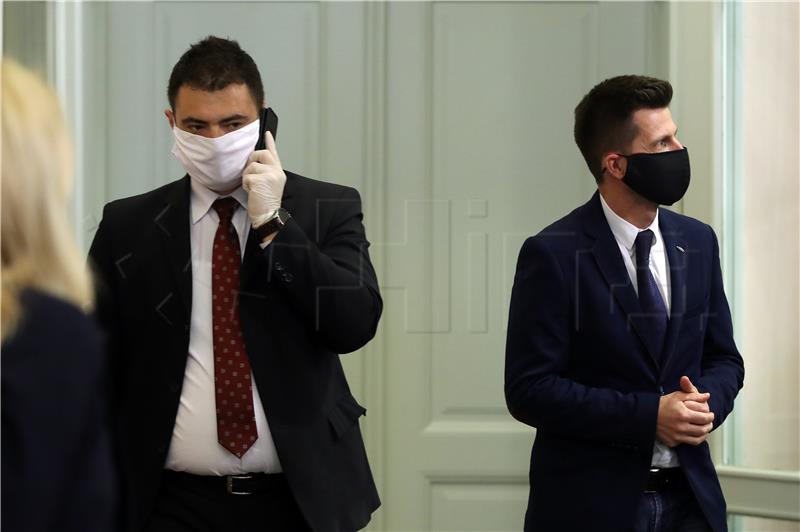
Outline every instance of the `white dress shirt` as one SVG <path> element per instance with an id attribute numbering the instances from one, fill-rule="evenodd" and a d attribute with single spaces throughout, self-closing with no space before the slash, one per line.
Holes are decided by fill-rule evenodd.
<path id="1" fill-rule="evenodd" d="M 671 291 L 668 259 L 659 225 L 658 211 L 650 226 L 641 230 L 634 225 L 620 217 L 610 208 L 600 193 L 600 199 L 603 211 L 620 250 L 622 258 L 634 288 L 638 296 L 638 290 L 635 253 L 635 240 L 639 232 L 649 229 L 654 233 L 655 237 L 650 251 L 649 262 L 650 270 L 655 280 L 669 315 L 671 304 Z M 675 467 L 679 465 L 677 454 L 660 441 L 656 439 L 651 466 L 660 468 Z"/>
<path id="2" fill-rule="evenodd" d="M 219 195 L 192 181 L 190 199 L 191 214 L 192 303 L 189 350 L 180 402 L 166 464 L 167 469 L 201 475 L 227 475 L 257 472 L 276 473 L 282 470 L 256 384 L 251 374 L 254 408 L 258 437 L 254 444 L 240 459 L 218 443 L 215 396 L 211 292 L 213 242 L 220 218 L 212 205 Z M 251 224 L 247 212 L 247 193 L 240 187 L 231 194 L 240 204 L 234 213 L 232 222 L 239 236 L 241 253 L 243 257 Z"/>

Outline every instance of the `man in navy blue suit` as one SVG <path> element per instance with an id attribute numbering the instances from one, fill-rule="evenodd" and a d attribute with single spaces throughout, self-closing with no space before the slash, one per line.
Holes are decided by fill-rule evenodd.
<path id="1" fill-rule="evenodd" d="M 659 207 L 679 201 L 688 188 L 690 176 L 688 150 L 677 140 L 677 128 L 668 109 L 673 93 L 669 82 L 642 76 L 618 76 L 596 85 L 575 108 L 574 137 L 599 188 L 588 202 L 527 240 L 520 251 L 511 302 L 506 354 L 505 395 L 512 416 L 537 429 L 530 465 L 531 488 L 524 530 L 549 531 L 726 531 L 726 506 L 706 440 L 732 411 L 734 400 L 743 383 L 744 364 L 734 342 L 730 312 L 723 287 L 716 234 L 708 225 Z"/>

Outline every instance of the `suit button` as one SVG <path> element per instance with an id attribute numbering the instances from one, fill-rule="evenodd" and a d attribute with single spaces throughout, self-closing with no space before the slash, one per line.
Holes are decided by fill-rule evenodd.
<path id="1" fill-rule="evenodd" d="M 160 455 L 164 454 L 166 451 L 166 445 L 162 444 L 156 448 L 156 453 Z"/>
<path id="2" fill-rule="evenodd" d="M 283 265 L 277 262 L 275 264 L 275 269 L 280 272 L 284 271 L 284 269 Z"/>
<path id="3" fill-rule="evenodd" d="M 293 275 L 290 273 L 285 273 L 282 277 L 285 282 L 287 283 L 291 283 L 293 279 Z"/>
<path id="4" fill-rule="evenodd" d="M 170 390 L 172 393 L 176 393 L 179 392 L 180 388 L 180 384 L 178 383 L 174 383 L 170 385 Z"/>

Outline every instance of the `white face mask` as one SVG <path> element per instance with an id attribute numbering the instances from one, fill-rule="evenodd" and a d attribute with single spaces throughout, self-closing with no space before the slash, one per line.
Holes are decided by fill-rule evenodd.
<path id="1" fill-rule="evenodd" d="M 171 152 L 185 169 L 192 179 L 212 191 L 225 193 L 239 186 L 250 155 L 254 151 L 259 135 L 259 120 L 256 120 L 246 126 L 217 138 L 209 138 L 193 134 L 182 130 L 176 126 L 172 128 L 175 141 Z"/>

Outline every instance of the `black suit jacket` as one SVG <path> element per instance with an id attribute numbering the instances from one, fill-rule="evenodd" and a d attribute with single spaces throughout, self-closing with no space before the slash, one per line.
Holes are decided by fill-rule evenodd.
<path id="1" fill-rule="evenodd" d="M 355 189 L 316 181 L 288 172 L 282 203 L 293 217 L 264 251 L 252 230 L 248 237 L 241 271 L 240 318 L 247 351 L 278 454 L 294 496 L 308 523 L 316 531 L 351 531 L 365 526 L 380 503 L 367 460 L 357 419 L 367 411 L 351 396 L 338 355 L 359 349 L 374 336 L 382 308 L 376 277 L 369 259 L 359 196 Z M 100 319 L 110 334 L 116 376 L 119 443 L 127 482 L 128 519 L 132 530 L 141 530 L 152 509 L 168 450 L 179 403 L 189 343 L 192 278 L 190 251 L 190 183 L 189 176 L 143 195 L 108 203 L 89 253 L 104 284 L 98 309 Z"/>
<path id="2" fill-rule="evenodd" d="M 711 392 L 710 407 L 715 414 L 714 428 L 718 427 L 732 410 L 735 397 L 743 383 L 743 362 L 734 342 L 730 312 L 723 288 L 717 240 L 710 226 L 662 208 L 659 212 L 659 223 L 670 267 L 671 303 L 669 323 L 661 365 L 641 317 L 641 307 L 597 194 L 589 202 L 526 241 L 520 253 L 511 301 L 506 356 L 505 392 L 509 410 L 517 419 L 537 428 L 530 469 L 531 491 L 524 529 L 537 531 L 586 530 L 617 532 L 631 528 L 651 463 L 660 395 L 678 390 L 680 377 L 687 374 L 701 392 Z M 726 530 L 726 507 L 706 442 L 698 446 L 679 445 L 676 449 L 682 468 L 709 522 L 716 532 Z"/>
<path id="3" fill-rule="evenodd" d="M 100 333 L 92 320 L 72 304 L 37 290 L 25 290 L 21 297 L 23 316 L 16 332 L 2 344 L 2 529 L 7 532 L 108 532 L 116 529 L 117 475 L 113 465 L 110 423 L 108 416 L 107 359 L 102 350 Z"/>

